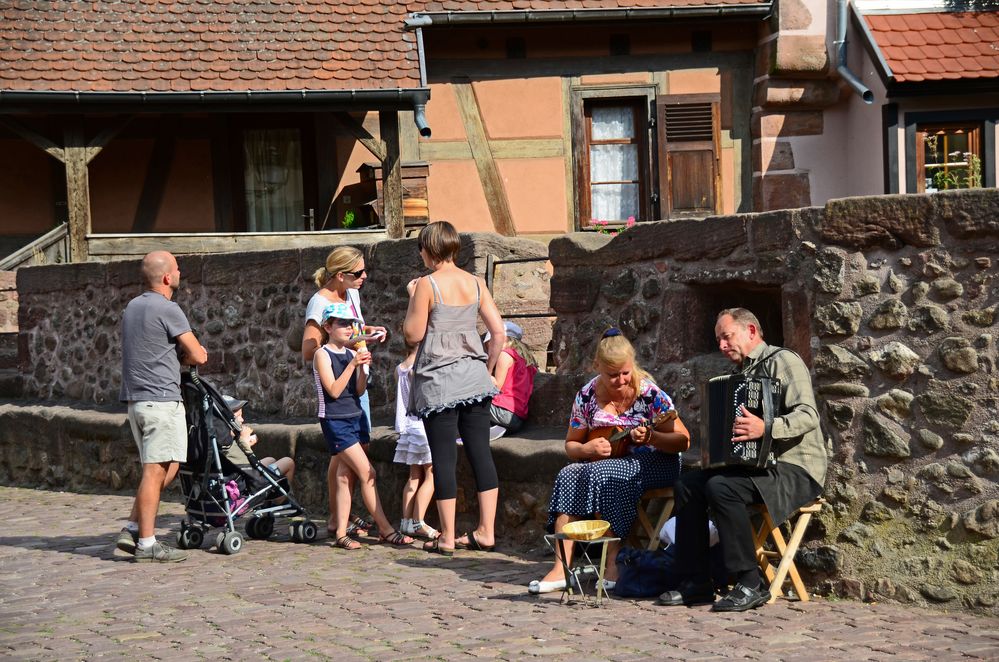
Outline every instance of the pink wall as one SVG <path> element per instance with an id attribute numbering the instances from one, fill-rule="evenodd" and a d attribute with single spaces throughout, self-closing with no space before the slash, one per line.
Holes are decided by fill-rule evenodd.
<path id="1" fill-rule="evenodd" d="M 3 157 L 0 161 L 0 235 L 40 235 L 53 228 L 56 222 L 53 184 L 53 163 L 57 166 L 54 172 L 61 172 L 62 166 L 46 153 L 23 139 L 0 140 L 0 153 Z"/>

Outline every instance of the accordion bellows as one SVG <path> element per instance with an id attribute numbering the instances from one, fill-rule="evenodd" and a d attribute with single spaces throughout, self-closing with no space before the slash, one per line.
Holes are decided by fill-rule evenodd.
<path id="1" fill-rule="evenodd" d="M 715 377 L 704 385 L 702 394 L 701 441 L 702 468 L 725 466 L 740 466 L 767 468 L 776 465 L 776 455 L 772 446 L 771 427 L 781 399 L 781 384 L 779 379 L 762 376 L 748 376 L 743 373 L 725 376 Z M 765 435 L 759 439 L 741 442 L 733 442 L 733 425 L 742 405 L 765 422 Z"/>

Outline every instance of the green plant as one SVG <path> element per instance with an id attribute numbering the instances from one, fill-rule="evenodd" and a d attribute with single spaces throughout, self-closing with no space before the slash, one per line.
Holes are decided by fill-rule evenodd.
<path id="1" fill-rule="evenodd" d="M 356 218 L 355 214 L 353 210 L 349 210 L 345 212 L 342 224 L 342 227 L 347 228 L 351 228 L 355 226 L 356 222 Z"/>

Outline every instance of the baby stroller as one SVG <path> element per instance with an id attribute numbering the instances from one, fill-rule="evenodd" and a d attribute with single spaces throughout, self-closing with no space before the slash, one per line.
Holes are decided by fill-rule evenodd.
<path id="1" fill-rule="evenodd" d="M 187 519 L 182 521 L 177 544 L 182 549 L 200 548 L 206 533 L 213 527 L 220 528 L 215 544 L 222 553 L 235 554 L 241 550 L 244 540 L 242 534 L 235 529 L 235 521 L 240 518 L 246 519 L 244 530 L 249 538 L 266 539 L 272 535 L 276 517 L 303 517 L 290 523 L 291 539 L 296 542 L 313 542 L 317 537 L 318 527 L 309 520 L 304 510 L 290 493 L 287 479 L 261 463 L 249 447 L 237 440 L 241 427 L 217 390 L 193 370 L 182 375 L 181 386 L 188 427 L 188 459 L 180 468 L 181 485 L 186 504 Z M 222 452 L 233 443 L 238 443 L 251 464 L 249 469 L 237 467 Z M 284 501 L 277 505 L 273 501 L 283 497 Z"/>

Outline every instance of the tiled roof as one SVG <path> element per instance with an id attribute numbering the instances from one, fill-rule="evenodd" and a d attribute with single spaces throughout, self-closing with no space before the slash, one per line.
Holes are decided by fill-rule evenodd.
<path id="1" fill-rule="evenodd" d="M 864 18 L 896 81 L 911 82 L 999 77 L 999 12 L 970 12 L 966 13 L 928 13 L 865 15 Z"/>
<path id="2" fill-rule="evenodd" d="M 119 0 L 112 2 L 15 0 L 0 6 L 0 90 L 113 91 L 306 90 L 387 89 L 419 87 L 419 64 L 414 32 L 404 30 L 404 19 L 410 10 L 406 3 L 381 0 L 176 0 Z"/>
<path id="3" fill-rule="evenodd" d="M 446 0 L 442 2 L 429 1 L 420 3 L 410 2 L 410 5 L 423 5 L 422 11 L 430 13 L 449 11 L 499 11 L 595 9 L 658 8 L 748 5 L 757 5 L 768 4 L 768 0 L 564 0 L 560 2 L 541 0 Z"/>
<path id="4" fill-rule="evenodd" d="M 560 1 L 516 0 L 501 1 L 333 0 L 161 0 L 67 1 L 14 0 L 0 3 L 0 91 L 210 91 L 369 90 L 419 87 L 419 63 L 414 31 L 405 29 L 405 18 L 412 12 L 442 12 L 693 7 L 767 4 L 765 0 L 571 0 Z"/>

